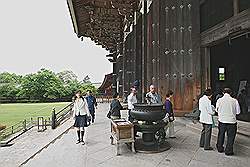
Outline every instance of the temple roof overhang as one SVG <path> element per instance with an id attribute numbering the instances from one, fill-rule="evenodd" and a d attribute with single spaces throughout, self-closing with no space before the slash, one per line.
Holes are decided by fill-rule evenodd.
<path id="1" fill-rule="evenodd" d="M 124 32 L 132 23 L 134 19 L 134 13 L 139 10 L 140 6 L 140 0 L 67 0 L 68 6 L 70 13 L 75 33 L 76 33 L 79 38 L 88 37 L 98 45 L 100 45 L 104 48 L 112 53 L 119 51 L 120 46 L 123 42 L 124 38 Z"/>
<path id="2" fill-rule="evenodd" d="M 113 73 L 112 73 L 105 75 L 104 79 L 101 85 L 98 89 L 98 90 L 103 91 L 112 85 L 113 77 Z"/>

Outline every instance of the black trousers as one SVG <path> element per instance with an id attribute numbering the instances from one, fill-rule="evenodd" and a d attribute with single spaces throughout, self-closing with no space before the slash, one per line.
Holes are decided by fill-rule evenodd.
<path id="1" fill-rule="evenodd" d="M 131 117 L 131 109 L 129 109 L 128 112 L 128 119 L 132 124 L 134 119 Z"/>
<path id="2" fill-rule="evenodd" d="M 95 110 L 90 110 L 91 119 L 93 120 L 91 120 L 93 124 L 94 121 L 95 119 Z"/>
<path id="3" fill-rule="evenodd" d="M 211 136 L 212 130 L 212 124 L 207 124 L 203 123 L 202 126 L 203 124 L 203 128 L 201 133 L 200 142 L 200 147 L 204 147 L 204 149 L 209 149 L 210 147 Z"/>
<path id="4" fill-rule="evenodd" d="M 218 129 L 219 129 L 218 134 L 217 142 L 216 146 L 219 152 L 221 152 L 225 151 L 226 154 L 233 154 L 233 145 L 235 140 L 237 129 L 237 123 L 231 124 L 227 123 L 223 123 L 219 122 Z M 224 149 L 224 145 L 225 133 L 227 133 L 227 142 L 225 150 Z"/>

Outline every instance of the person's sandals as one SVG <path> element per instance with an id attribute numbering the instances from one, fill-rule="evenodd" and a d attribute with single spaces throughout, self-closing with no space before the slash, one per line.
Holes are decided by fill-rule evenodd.
<path id="1" fill-rule="evenodd" d="M 82 141 L 79 140 L 77 140 L 76 144 L 78 144 Z"/>
<path id="2" fill-rule="evenodd" d="M 85 146 L 85 142 L 83 141 L 81 141 L 83 146 L 84 144 Z"/>

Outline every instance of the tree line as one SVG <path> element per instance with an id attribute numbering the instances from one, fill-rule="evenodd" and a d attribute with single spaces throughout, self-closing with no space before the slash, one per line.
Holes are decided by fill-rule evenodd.
<path id="1" fill-rule="evenodd" d="M 52 101 L 58 99 L 70 100 L 75 91 L 80 89 L 84 94 L 87 90 L 91 90 L 93 93 L 97 93 L 97 89 L 92 85 L 88 76 L 85 77 L 82 81 L 78 81 L 76 75 L 71 71 L 66 70 L 58 73 L 54 73 L 53 71 L 46 69 L 41 69 L 36 73 L 24 75 L 24 76 L 6 72 L 0 73 L 0 100 L 5 99 L 14 101 L 20 99 L 24 99 L 28 101 Z"/>

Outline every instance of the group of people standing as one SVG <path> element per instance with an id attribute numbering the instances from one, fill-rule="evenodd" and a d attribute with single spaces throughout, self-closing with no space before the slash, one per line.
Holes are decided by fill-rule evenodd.
<path id="1" fill-rule="evenodd" d="M 217 143 L 216 145 L 218 152 L 222 153 L 223 151 L 227 155 L 234 155 L 233 148 L 237 130 L 237 126 L 236 115 L 241 113 L 240 112 L 240 106 L 237 99 L 232 97 L 232 90 L 229 88 L 225 88 L 223 92 L 223 96 L 217 99 L 215 108 L 211 102 L 212 95 L 212 91 L 210 88 L 206 89 L 203 96 L 199 99 L 200 121 L 202 123 L 203 127 L 201 134 L 200 141 L 200 147 L 203 147 L 205 151 L 206 150 L 213 150 L 213 149 L 210 145 L 212 129 L 215 123 L 214 118 L 215 113 L 218 113 L 218 130 Z M 225 133 L 227 133 L 227 143 L 225 149 L 224 146 Z"/>
<path id="2" fill-rule="evenodd" d="M 75 94 L 74 98 L 73 99 L 74 102 L 72 110 L 73 112 L 73 119 L 75 120 L 74 125 L 75 129 L 76 127 L 77 135 L 78 139 L 76 144 L 82 143 L 84 146 L 85 142 L 84 140 L 85 128 L 88 127 L 90 124 L 90 122 L 94 123 L 95 117 L 95 109 L 97 108 L 97 104 L 96 99 L 92 94 L 91 90 L 87 92 L 87 96 L 85 97 L 82 96 L 82 93 L 79 89 Z"/>
<path id="3" fill-rule="evenodd" d="M 233 148 L 237 130 L 237 126 L 236 115 L 240 113 L 240 107 L 239 103 L 237 99 L 232 97 L 232 90 L 229 88 L 225 88 L 223 92 L 223 96 L 219 97 L 216 102 L 216 106 L 214 107 L 211 102 L 212 96 L 212 90 L 209 88 L 205 90 L 203 96 L 199 99 L 200 121 L 202 124 L 203 128 L 201 132 L 200 143 L 200 147 L 204 148 L 204 150 L 213 150 L 210 144 L 211 139 L 212 129 L 215 125 L 214 116 L 217 112 L 218 116 L 218 134 L 216 147 L 219 153 L 225 152 L 226 155 L 234 155 Z M 83 97 L 81 91 L 76 91 L 74 99 L 74 104 L 72 110 L 73 110 L 74 126 L 77 131 L 77 144 L 82 143 L 83 145 L 85 144 L 84 139 L 85 128 L 89 126 L 90 122 L 94 123 L 95 117 L 95 110 L 97 106 L 96 98 L 93 96 L 91 91 L 88 91 L 87 97 Z M 150 91 L 146 95 L 146 99 L 148 104 L 160 104 L 165 106 L 166 116 L 168 123 L 169 135 L 170 138 L 174 138 L 174 115 L 172 98 L 173 94 L 173 91 L 169 90 L 166 95 L 165 103 L 163 105 L 161 96 L 157 93 L 154 85 L 150 85 Z M 118 92 L 113 95 L 113 99 L 110 105 L 110 109 L 107 116 L 111 119 L 121 119 L 121 112 L 120 112 L 123 108 L 119 100 Z M 128 121 L 133 122 L 134 120 L 131 116 L 130 112 L 134 109 L 134 104 L 138 102 L 137 97 L 137 89 L 133 87 L 130 93 L 127 98 L 128 106 Z M 227 143 L 224 148 L 225 133 L 227 133 Z"/>
<path id="4" fill-rule="evenodd" d="M 166 116 L 164 120 L 166 120 L 169 122 L 168 127 L 165 128 L 168 129 L 169 129 L 169 137 L 171 138 L 175 138 L 174 133 L 174 122 L 173 124 L 174 118 L 173 105 L 172 101 L 173 91 L 169 90 L 166 95 L 166 99 L 164 104 L 163 104 L 161 96 L 156 92 L 156 88 L 154 85 L 150 85 L 150 89 L 148 93 L 146 95 L 146 99 L 148 104 L 158 104 L 163 105 L 165 106 Z M 123 108 L 121 104 L 120 103 L 119 98 L 117 93 L 115 93 L 113 97 L 113 99 L 110 105 L 110 109 L 108 113 L 107 117 L 113 119 L 120 119 L 121 117 L 120 109 L 121 111 Z M 137 103 L 138 103 L 137 96 L 137 91 L 136 87 L 132 87 L 131 90 L 130 94 L 127 96 L 128 112 L 128 121 L 133 122 L 134 122 L 134 120 L 131 116 L 131 110 L 135 109 L 134 108 L 134 104 Z"/>

